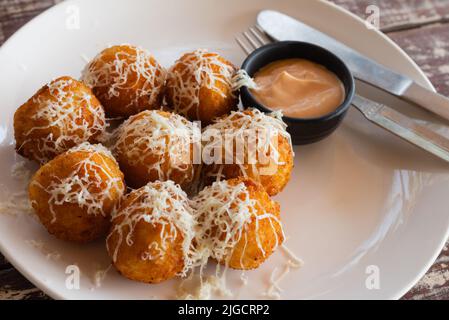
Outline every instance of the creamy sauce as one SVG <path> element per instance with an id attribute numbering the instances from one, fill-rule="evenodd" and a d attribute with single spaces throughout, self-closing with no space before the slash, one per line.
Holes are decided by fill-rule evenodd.
<path id="1" fill-rule="evenodd" d="M 281 110 L 285 116 L 297 118 L 311 118 L 323 116 L 332 112 L 338 108 L 345 99 L 345 90 L 343 84 L 335 74 L 327 69 L 323 66 L 307 60 L 301 59 L 287 59 L 273 62 L 259 70 L 253 77 L 258 89 L 251 89 L 252 94 L 255 96 L 256 100 L 268 108 L 274 110 Z"/>

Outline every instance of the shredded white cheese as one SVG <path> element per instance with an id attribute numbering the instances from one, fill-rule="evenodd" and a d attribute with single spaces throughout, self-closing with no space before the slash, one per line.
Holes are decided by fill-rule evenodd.
<path id="1" fill-rule="evenodd" d="M 236 72 L 236 73 L 232 79 L 232 91 L 236 91 L 243 87 L 247 87 L 249 89 L 258 89 L 258 87 L 253 78 L 250 77 L 246 71 L 246 70 L 241 69 Z"/>
<path id="2" fill-rule="evenodd" d="M 50 260 L 59 260 L 61 256 L 59 252 L 55 251 L 49 250 L 44 242 L 40 240 L 26 240 L 25 242 L 32 247 L 36 249 L 46 256 L 46 258 Z"/>
<path id="3" fill-rule="evenodd" d="M 112 264 L 109 265 L 109 266 L 105 268 L 101 268 L 100 266 L 97 266 L 95 273 L 94 271 L 93 281 L 95 288 L 100 288 L 102 285 L 108 273 L 111 269 L 112 268 Z"/>
<path id="4" fill-rule="evenodd" d="M 292 268 L 297 269 L 302 268 L 304 264 L 303 260 L 298 257 L 283 243 L 281 247 L 282 250 L 286 256 L 288 260 L 287 259 L 287 264 Z"/>
<path id="5" fill-rule="evenodd" d="M 242 272 L 240 276 L 241 282 L 242 280 L 242 285 L 245 286 L 249 285 L 248 284 L 248 277 L 245 272 Z"/>
<path id="6" fill-rule="evenodd" d="M 17 180 L 23 183 L 27 183 L 30 179 L 33 173 L 30 169 L 26 167 L 28 163 L 27 162 L 22 160 L 23 161 L 19 161 L 14 164 L 11 170 L 11 176 Z"/>
<path id="7" fill-rule="evenodd" d="M 225 278 L 221 276 L 214 275 L 204 278 L 200 275 L 201 276 L 191 276 L 187 279 L 183 280 L 178 288 L 177 295 L 177 299 L 182 300 L 208 300 L 212 298 L 214 293 L 225 297 L 231 297 L 233 294 L 226 287 Z"/>
<path id="8" fill-rule="evenodd" d="M 106 49 L 97 55 L 83 70 L 81 80 L 91 88 L 105 87 L 108 88 L 106 98 L 110 99 L 119 96 L 124 90 L 130 98 L 130 102 L 122 107 L 126 109 L 130 107 L 139 107 L 140 100 L 144 98 L 150 106 L 157 103 L 166 78 L 166 71 L 154 58 L 149 52 L 142 48 L 124 44 L 112 47 L 119 50 L 115 54 L 115 58 L 111 61 L 105 61 L 105 55 L 111 48 Z"/>
<path id="9" fill-rule="evenodd" d="M 29 214 L 34 213 L 26 191 L 29 181 L 33 173 L 27 166 L 28 162 L 23 160 L 17 162 L 12 166 L 11 171 L 11 176 L 20 183 L 20 188 L 24 191 L 15 192 L 11 192 L 7 190 L 3 193 L 3 198 L 5 199 L 0 201 L 0 213 L 12 215 L 14 216 L 20 214 Z"/>
<path id="10" fill-rule="evenodd" d="M 281 294 L 283 291 L 280 286 L 280 282 L 290 273 L 292 269 L 299 269 L 303 267 L 304 263 L 301 259 L 294 254 L 284 243 L 280 246 L 283 252 L 287 259 L 286 263 L 284 265 L 284 271 L 280 275 L 276 277 L 276 275 L 278 272 L 278 267 L 274 268 L 270 277 L 269 287 L 268 287 L 267 291 L 263 293 L 263 296 L 267 297 L 271 299 L 275 299 L 277 300 L 281 299 Z"/>
<path id="11" fill-rule="evenodd" d="M 5 200 L 0 201 L 0 213 L 7 214 L 15 216 L 23 213 L 30 214 L 34 213 L 32 208 L 26 192 L 18 192 L 16 193 L 8 193 Z"/>
<path id="12" fill-rule="evenodd" d="M 37 150 L 34 154 L 34 157 L 43 164 L 49 160 L 52 156 L 60 154 L 70 148 L 67 146 L 77 145 L 89 140 L 93 136 L 99 135 L 105 131 L 106 127 L 105 116 L 103 108 L 99 105 L 94 106 L 92 101 L 93 95 L 86 93 L 81 93 L 73 89 L 76 79 L 59 78 L 47 84 L 48 90 L 51 97 L 47 98 L 42 95 L 36 95 L 33 99 L 33 103 L 39 105 L 37 112 L 29 116 L 37 123 L 41 123 L 41 125 L 37 125 L 24 133 L 24 142 L 17 148 L 20 149 L 29 143 L 36 146 Z M 44 136 L 39 136 L 40 132 L 49 132 Z M 87 121 L 86 114 L 88 113 L 90 121 Z"/>
<path id="13" fill-rule="evenodd" d="M 172 93 L 170 99 L 176 112 L 187 115 L 192 108 L 196 111 L 197 119 L 200 119 L 199 111 L 200 99 L 200 88 L 206 88 L 212 90 L 221 96 L 226 98 L 226 93 L 218 87 L 218 83 L 230 88 L 231 93 L 233 86 L 233 78 L 236 72 L 235 68 L 232 64 L 225 61 L 219 54 L 202 49 L 199 49 L 186 54 L 178 60 L 175 63 L 169 71 L 167 77 L 167 86 Z"/>
<path id="14" fill-rule="evenodd" d="M 127 120 L 114 132 L 113 136 L 114 144 L 112 148 L 113 152 L 119 159 L 126 158 L 127 163 L 132 166 L 139 166 L 147 169 L 148 174 L 155 171 L 160 181 L 170 180 L 174 171 L 179 175 L 183 173 L 184 177 L 179 179 L 178 184 L 194 178 L 194 166 L 192 165 L 191 148 L 194 137 L 200 135 L 200 130 L 197 124 L 191 122 L 179 115 L 172 113 L 164 113 L 154 110 L 150 111 L 146 110 L 136 115 L 132 116 Z M 151 158 L 151 163 L 146 159 Z"/>
<path id="15" fill-rule="evenodd" d="M 260 220 L 266 219 L 273 220 L 280 225 L 279 219 L 273 214 L 269 212 L 257 212 L 256 203 L 257 200 L 251 199 L 248 191 L 244 183 L 242 182 L 235 186 L 231 186 L 227 181 L 219 181 L 201 191 L 194 199 L 194 204 L 195 214 L 198 225 L 195 240 L 198 244 L 198 251 L 202 254 L 208 254 L 210 258 L 226 262 L 231 258 L 233 250 L 236 244 L 246 235 L 245 231 L 248 224 L 254 222 L 257 228 Z M 261 243 L 259 235 L 256 230 L 257 246 L 264 256 L 265 251 Z M 276 236 L 276 248 L 279 243 L 279 239 Z M 242 259 L 246 250 L 242 250 L 241 259 Z M 272 232 L 276 234 L 274 227 Z"/>
<path id="16" fill-rule="evenodd" d="M 290 268 L 287 264 L 284 270 L 278 277 L 274 276 L 278 273 L 278 269 L 277 267 L 275 268 L 270 276 L 270 285 L 268 289 L 263 295 L 264 296 L 268 297 L 268 298 L 277 300 L 281 299 L 281 294 L 283 290 L 281 289 L 279 285 L 281 280 L 290 272 Z"/>
<path id="17" fill-rule="evenodd" d="M 261 208 L 256 208 L 256 200 L 250 198 L 249 192 L 243 182 L 233 186 L 226 181 L 217 182 L 201 191 L 192 201 L 196 224 L 194 239 L 196 245 L 194 253 L 195 266 L 199 267 L 200 285 L 191 293 L 178 295 L 183 298 L 194 299 L 209 298 L 212 292 L 217 292 L 223 295 L 228 296 L 233 294 L 226 287 L 226 272 L 235 247 L 244 238 L 245 245 L 240 258 L 240 266 L 244 265 L 242 261 L 246 250 L 247 240 L 245 232 L 250 222 L 256 224 L 256 237 L 257 245 L 262 254 L 266 254 L 257 232 L 260 221 L 268 218 L 276 236 L 275 248 L 281 243 L 274 228 L 273 221 L 281 226 L 281 222 L 275 215 L 269 212 L 258 212 Z M 225 269 L 221 272 L 219 263 L 215 275 L 203 282 L 203 270 L 210 258 L 225 263 Z M 243 279 L 244 284 L 248 280 Z"/>
<path id="18" fill-rule="evenodd" d="M 223 140 L 229 142 L 231 146 L 224 149 L 224 153 L 220 159 L 215 159 L 214 164 L 215 170 L 208 172 L 208 175 L 215 177 L 217 181 L 223 179 L 222 172 L 227 158 L 232 159 L 232 164 L 238 165 L 242 173 L 246 178 L 251 172 L 255 179 L 260 173 L 257 166 L 260 164 L 271 164 L 282 165 L 283 163 L 279 161 L 280 155 L 278 149 L 278 137 L 281 136 L 287 140 L 293 153 L 293 150 L 290 134 L 286 130 L 287 126 L 282 120 L 282 113 L 278 112 L 274 112 L 268 115 L 256 109 L 250 109 L 243 111 L 234 111 L 228 116 L 218 120 L 204 130 L 203 137 L 214 136 L 220 135 L 221 139 L 203 139 L 203 149 L 206 153 L 210 150 L 220 150 L 223 146 Z M 239 151 L 238 145 L 241 146 Z"/>
<path id="19" fill-rule="evenodd" d="M 195 235 L 195 224 L 187 196 L 183 190 L 172 181 L 158 182 L 150 183 L 128 195 L 131 199 L 131 202 L 114 216 L 114 220 L 123 216 L 123 220 L 118 224 L 114 225 L 108 237 L 108 239 L 114 234 L 118 234 L 118 241 L 113 248 L 108 247 L 108 250 L 112 255 L 113 262 L 117 261 L 118 252 L 123 245 L 131 246 L 134 244 L 133 237 L 134 231 L 138 223 L 144 222 L 154 226 L 161 225 L 160 243 L 154 242 L 150 244 L 147 251 L 142 254 L 141 260 L 154 260 L 160 258 L 165 252 L 168 246 L 177 236 L 179 232 L 182 234 L 183 240 L 182 244 L 184 263 L 184 267 L 179 276 L 186 276 L 195 264 L 194 260 L 195 255 L 192 241 Z"/>

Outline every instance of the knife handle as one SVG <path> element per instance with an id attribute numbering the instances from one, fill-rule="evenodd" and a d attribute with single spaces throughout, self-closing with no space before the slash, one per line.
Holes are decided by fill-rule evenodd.
<path id="1" fill-rule="evenodd" d="M 447 120 L 449 120 L 449 99 L 440 94 L 427 89 L 423 87 L 415 82 L 413 82 L 405 91 L 401 96 L 404 99 L 408 101 L 416 104 L 438 115 Z"/>

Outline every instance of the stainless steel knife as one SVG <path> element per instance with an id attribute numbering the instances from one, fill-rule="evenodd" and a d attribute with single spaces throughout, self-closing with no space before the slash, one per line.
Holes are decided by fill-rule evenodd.
<path id="1" fill-rule="evenodd" d="M 257 23 L 269 36 L 278 41 L 291 40 L 301 41 L 313 43 L 321 46 L 331 51 L 341 58 L 348 66 L 351 70 L 356 78 L 393 94 L 403 99 L 416 104 L 448 120 L 449 120 L 449 99 L 439 94 L 425 88 L 406 76 L 397 73 L 367 57 L 327 35 L 289 16 L 279 12 L 270 10 L 266 10 L 260 12 L 257 18 Z"/>
<path id="2" fill-rule="evenodd" d="M 448 162 L 449 162 L 449 139 L 421 124 L 384 105 L 356 95 L 352 102 L 353 106 L 357 108 L 368 120 L 389 131 L 401 138 L 411 143 Z"/>

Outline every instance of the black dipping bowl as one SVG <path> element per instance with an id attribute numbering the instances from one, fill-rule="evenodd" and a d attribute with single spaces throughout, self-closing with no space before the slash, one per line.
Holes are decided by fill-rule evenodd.
<path id="1" fill-rule="evenodd" d="M 291 135 L 293 144 L 300 145 L 316 142 L 330 135 L 339 125 L 345 116 L 351 104 L 355 90 L 354 78 L 345 63 L 332 53 L 324 48 L 309 43 L 293 41 L 282 41 L 263 46 L 256 50 L 247 57 L 242 66 L 249 76 L 253 77 L 255 73 L 263 67 L 272 62 L 284 59 L 297 58 L 305 59 L 319 64 L 324 66 L 335 74 L 342 82 L 345 88 L 345 92 L 346 96 L 344 102 L 334 111 L 324 116 L 313 118 L 295 118 L 283 116 L 283 120 L 288 124 L 288 131 Z M 270 113 L 273 111 L 258 102 L 253 96 L 247 87 L 241 88 L 241 98 L 244 107 L 254 107 L 264 112 Z"/>

